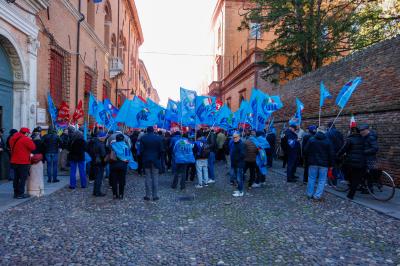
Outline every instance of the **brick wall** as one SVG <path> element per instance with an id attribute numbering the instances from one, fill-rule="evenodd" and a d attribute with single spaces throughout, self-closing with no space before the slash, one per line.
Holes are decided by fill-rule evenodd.
<path id="1" fill-rule="evenodd" d="M 264 89 L 271 94 L 281 94 L 285 108 L 275 113 L 276 127 L 279 133 L 283 124 L 295 113 L 295 96 L 302 100 L 305 106 L 302 127 L 306 128 L 309 124 L 318 124 L 319 98 L 319 86 L 321 79 L 334 97 L 327 101 L 322 111 L 322 124 L 332 121 L 339 111 L 338 107 L 334 105 L 334 100 L 345 83 L 353 77 L 359 76 L 363 77 L 363 82 L 354 93 L 337 122 L 337 126 L 343 133 L 347 132 L 351 114 L 355 115 L 357 123 L 368 123 L 377 134 L 380 149 L 378 157 L 381 167 L 389 172 L 396 180 L 397 186 L 400 186 L 400 55 L 400 35 L 394 38 L 375 45 L 346 57 L 339 61 L 331 64 L 297 79 L 293 80 L 278 88 Z"/>

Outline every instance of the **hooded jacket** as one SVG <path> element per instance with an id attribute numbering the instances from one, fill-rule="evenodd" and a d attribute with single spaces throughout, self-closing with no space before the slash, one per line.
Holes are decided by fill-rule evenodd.
<path id="1" fill-rule="evenodd" d="M 245 162 L 244 164 L 245 154 L 245 148 L 243 143 L 241 139 L 240 141 L 236 142 L 232 142 L 231 145 L 230 157 L 231 159 L 231 167 L 234 168 L 244 168 Z"/>
<path id="2" fill-rule="evenodd" d="M 307 157 L 307 163 L 311 166 L 331 167 L 334 163 L 335 155 L 333 147 L 331 143 L 324 133 L 318 131 L 315 136 L 311 137 L 307 143 L 304 149 L 304 153 Z"/>
<path id="3" fill-rule="evenodd" d="M 374 131 L 370 131 L 368 135 L 364 137 L 363 136 L 364 142 L 364 154 L 366 157 L 367 164 L 368 163 L 374 162 L 377 160 L 376 155 L 379 149 L 378 146 L 377 140 L 378 138 L 375 132 Z"/>
<path id="4" fill-rule="evenodd" d="M 11 138 L 9 142 L 10 142 L 11 154 L 11 163 L 14 164 L 28 165 L 31 164 L 30 161 L 30 154 L 34 151 L 36 147 L 33 141 L 28 137 L 21 133 L 17 132 Z"/>

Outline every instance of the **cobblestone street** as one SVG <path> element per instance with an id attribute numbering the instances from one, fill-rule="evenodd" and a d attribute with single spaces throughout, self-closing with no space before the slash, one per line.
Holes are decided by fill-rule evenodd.
<path id="1" fill-rule="evenodd" d="M 193 184 L 189 183 L 185 192 L 170 189 L 171 174 L 160 176 L 160 202 L 144 202 L 144 179 L 135 175 L 128 176 L 126 196 L 122 201 L 112 199 L 111 191 L 107 188 L 107 196 L 103 198 L 91 197 L 92 189 L 71 191 L 66 188 L 46 197 L 30 201 L 1 213 L 0 222 L 0 265 L 202 265 L 349 265 L 400 265 L 400 221 L 388 217 L 330 194 L 325 194 L 325 201 L 319 203 L 307 200 L 304 194 L 305 188 L 302 184 L 285 184 L 283 176 L 270 173 L 267 180 L 267 187 L 254 189 L 245 194 L 244 198 L 233 198 L 231 194 L 233 189 L 227 182 L 227 167 L 217 164 L 218 183 L 202 189 L 195 189 Z"/>

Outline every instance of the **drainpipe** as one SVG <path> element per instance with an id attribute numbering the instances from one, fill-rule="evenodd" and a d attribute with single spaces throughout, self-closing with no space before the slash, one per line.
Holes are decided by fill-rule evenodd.
<path id="1" fill-rule="evenodd" d="M 77 29 L 77 41 L 76 60 L 76 75 L 75 94 L 75 106 L 79 105 L 78 104 L 79 83 L 79 69 L 80 51 L 80 29 L 82 21 L 86 18 L 85 17 L 81 12 L 81 0 L 79 0 L 78 9 L 79 13 L 81 16 L 82 17 L 78 20 Z"/>
<path id="2" fill-rule="evenodd" d="M 131 19 L 129 19 L 129 23 L 128 38 L 128 56 L 127 60 L 128 64 L 128 75 L 127 94 L 126 96 L 129 100 L 128 90 L 129 92 L 129 84 L 131 81 L 132 76 L 131 78 L 130 63 L 130 51 L 131 35 Z"/>
<path id="3" fill-rule="evenodd" d="M 117 59 L 119 58 L 119 51 L 120 27 L 119 23 L 120 19 L 120 0 L 118 0 L 118 10 L 117 27 Z M 116 107 L 118 104 L 118 78 L 116 78 L 116 88 L 115 103 Z"/>

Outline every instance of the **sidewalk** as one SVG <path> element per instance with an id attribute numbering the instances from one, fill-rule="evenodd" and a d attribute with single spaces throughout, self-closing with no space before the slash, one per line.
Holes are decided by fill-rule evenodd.
<path id="1" fill-rule="evenodd" d="M 396 189 L 395 195 L 391 200 L 387 202 L 383 202 L 375 200 L 371 195 L 367 195 L 357 192 L 354 198 L 353 202 L 369 208 L 379 212 L 395 218 L 400 219 L 400 189 Z M 282 175 L 286 178 L 286 171 L 285 173 L 286 168 L 282 168 L 282 161 L 274 161 L 274 165 L 273 168 L 270 168 L 271 171 Z M 346 196 L 346 192 L 339 192 L 326 186 L 325 191 L 337 196 L 343 199 L 347 200 Z M 303 168 L 298 167 L 296 172 L 296 176 L 300 177 L 298 184 L 302 184 Z M 305 186 L 303 186 L 305 192 Z"/>
<path id="2" fill-rule="evenodd" d="M 22 203 L 26 202 L 35 198 L 36 197 L 32 197 L 24 199 L 17 199 L 13 198 L 13 185 L 12 181 L 8 181 L 4 182 L 0 182 L 0 213 L 12 207 L 14 207 Z M 44 179 L 44 191 L 45 189 L 44 196 L 49 195 L 63 188 L 69 184 L 69 176 L 66 172 L 62 172 L 57 178 L 61 181 L 57 183 L 47 183 L 47 178 L 45 174 Z"/>

